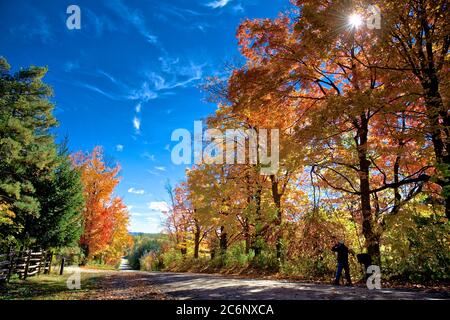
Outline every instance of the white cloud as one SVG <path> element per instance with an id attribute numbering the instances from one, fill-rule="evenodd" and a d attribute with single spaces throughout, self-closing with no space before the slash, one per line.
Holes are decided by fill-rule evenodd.
<path id="1" fill-rule="evenodd" d="M 155 166 L 154 168 L 157 170 L 162 171 L 166 171 L 166 168 L 162 166 Z"/>
<path id="2" fill-rule="evenodd" d="M 138 131 L 140 130 L 141 122 L 139 118 L 135 117 L 134 117 L 133 121 L 133 125 L 136 130 Z"/>
<path id="3" fill-rule="evenodd" d="M 116 151 L 121 152 L 123 151 L 124 147 L 123 145 L 119 144 L 117 145 L 116 146 Z"/>
<path id="4" fill-rule="evenodd" d="M 125 5 L 122 1 L 118 0 L 116 1 L 107 1 L 108 5 L 117 13 L 117 15 L 124 19 L 136 29 L 148 42 L 153 44 L 157 43 L 157 37 L 150 32 L 147 27 L 146 22 L 142 15 L 140 11 L 136 9 L 135 10 L 131 9 Z"/>
<path id="5" fill-rule="evenodd" d="M 64 71 L 67 72 L 71 72 L 71 71 L 79 69 L 80 67 L 79 63 L 76 61 L 67 61 L 63 66 Z"/>
<path id="6" fill-rule="evenodd" d="M 92 91 L 100 94 L 112 100 L 120 100 L 121 98 L 116 96 L 115 94 L 111 94 L 95 86 L 85 83 L 75 83 L 77 82 L 73 83 L 81 86 Z"/>
<path id="7" fill-rule="evenodd" d="M 142 215 L 131 215 L 129 230 L 132 232 L 153 233 L 159 233 L 164 230 L 163 225 L 164 217 L 161 216 L 149 217 L 144 214 Z"/>
<path id="8" fill-rule="evenodd" d="M 152 202 L 148 203 L 148 208 L 153 211 L 155 211 L 166 212 L 170 210 L 170 208 L 168 204 L 164 201 L 160 201 L 162 202 Z"/>
<path id="9" fill-rule="evenodd" d="M 205 5 L 212 8 L 214 8 L 213 9 L 225 7 L 231 0 L 216 0 L 218 1 L 213 1 Z"/>
<path id="10" fill-rule="evenodd" d="M 152 170 L 148 170 L 146 171 L 152 175 L 159 176 L 161 175 L 159 173 Z"/>
<path id="11" fill-rule="evenodd" d="M 129 188 L 128 191 L 129 193 L 142 195 L 143 194 L 145 193 L 145 190 L 140 189 L 136 189 L 132 187 L 133 188 Z"/>
<path id="12" fill-rule="evenodd" d="M 155 155 L 151 154 L 147 152 L 145 152 L 141 154 L 141 158 L 142 157 L 149 160 L 153 161 L 157 160 L 156 159 Z"/>
<path id="13" fill-rule="evenodd" d="M 138 103 L 135 108 L 136 113 L 140 113 L 142 108 L 142 104 L 140 103 Z"/>
<path id="14" fill-rule="evenodd" d="M 120 81 L 119 81 L 113 76 L 106 72 L 102 70 L 98 70 L 98 73 L 103 76 L 105 77 L 113 83 L 117 85 L 122 85 Z"/>
<path id="15" fill-rule="evenodd" d="M 240 3 L 236 5 L 232 8 L 235 13 L 241 13 L 245 11 L 245 10 L 241 3 Z"/>
<path id="16" fill-rule="evenodd" d="M 105 15 L 98 15 L 92 11 L 87 8 L 83 8 L 85 14 L 86 13 L 89 19 L 88 19 L 92 24 L 92 28 L 91 30 L 91 25 L 88 25 L 89 32 L 91 33 L 92 29 L 96 30 L 95 31 L 95 36 L 100 36 L 104 34 L 104 32 L 111 32 L 118 31 L 117 25 Z"/>
<path id="17" fill-rule="evenodd" d="M 52 34 L 52 31 L 45 15 L 38 13 L 37 10 L 33 10 L 34 12 L 33 19 L 17 28 L 15 27 L 10 29 L 11 33 L 12 33 L 18 36 L 22 36 L 27 39 L 31 39 L 35 38 L 40 39 L 41 42 L 46 44 L 54 42 L 54 38 Z"/>
<path id="18" fill-rule="evenodd" d="M 162 74 L 158 74 L 153 71 L 146 72 L 146 76 L 149 82 L 145 82 L 146 84 L 151 83 L 153 91 L 159 92 L 157 91 L 168 90 L 178 88 L 184 88 L 192 85 L 199 80 L 201 80 L 204 73 L 205 64 L 198 64 L 192 61 L 185 63 L 181 63 L 179 58 L 174 59 L 169 57 L 159 57 L 159 61 L 161 62 L 161 66 Z"/>
<path id="19" fill-rule="evenodd" d="M 141 88 L 132 90 L 131 91 L 128 96 L 128 99 L 135 100 L 140 100 L 145 102 L 158 98 L 158 96 L 154 91 L 150 89 L 148 82 L 144 82 L 143 84 L 142 82 Z"/>

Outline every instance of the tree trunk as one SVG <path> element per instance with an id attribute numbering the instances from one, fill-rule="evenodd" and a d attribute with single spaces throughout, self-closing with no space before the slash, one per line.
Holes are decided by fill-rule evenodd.
<path id="1" fill-rule="evenodd" d="M 245 248 L 245 254 L 248 255 L 250 251 L 251 244 L 251 240 L 250 227 L 248 221 L 248 219 L 245 219 L 244 224 L 244 230 Z"/>
<path id="2" fill-rule="evenodd" d="M 367 158 L 368 123 L 367 118 L 364 113 L 361 117 L 361 122 L 359 127 L 356 141 L 358 153 L 360 172 L 359 170 L 360 189 L 361 195 L 360 195 L 362 218 L 362 232 L 366 241 L 366 246 L 368 253 L 372 258 L 372 260 L 379 265 L 380 261 L 380 250 L 379 241 L 380 237 L 374 231 L 374 226 L 370 198 L 370 185 L 369 176 L 370 162 Z"/>
<path id="3" fill-rule="evenodd" d="M 185 236 L 183 236 L 181 240 L 181 246 L 180 251 L 183 256 L 184 257 L 187 253 L 187 249 Z"/>
<path id="4" fill-rule="evenodd" d="M 438 184 L 442 187 L 442 193 L 445 203 L 445 213 L 447 218 L 450 219 L 450 144 L 450 116 L 448 112 L 445 108 L 439 90 L 439 84 L 435 70 L 430 70 L 428 76 L 425 81 L 422 82 L 422 86 L 425 92 L 425 102 L 430 123 L 432 129 L 431 134 L 438 170 L 441 174 Z"/>
<path id="5" fill-rule="evenodd" d="M 275 227 L 276 233 L 276 256 L 278 261 L 281 262 L 282 260 L 282 226 L 281 228 L 282 222 L 281 197 L 282 196 L 279 192 L 278 187 L 278 182 L 277 178 L 273 175 L 270 176 L 271 181 L 272 193 L 273 199 L 277 213 L 277 216 L 275 221 L 276 229 Z"/>
<path id="6" fill-rule="evenodd" d="M 197 259 L 198 259 L 199 255 L 199 251 L 201 234 L 201 227 L 198 222 L 199 221 L 195 221 L 195 225 L 194 242 L 194 258 Z"/>
<path id="7" fill-rule="evenodd" d="M 259 256 L 261 253 L 261 247 L 262 237 L 261 232 L 262 228 L 261 209 L 261 201 L 262 187 L 258 182 L 255 194 L 255 213 L 256 217 L 255 222 L 255 232 L 254 239 L 252 245 L 252 247 L 255 253 L 255 257 Z"/>
<path id="8" fill-rule="evenodd" d="M 220 231 L 221 229 L 220 238 L 220 244 L 219 242 L 220 248 L 220 254 L 223 256 L 225 256 L 228 246 L 228 243 L 227 234 L 225 231 L 225 227 L 223 226 L 221 226 Z"/>

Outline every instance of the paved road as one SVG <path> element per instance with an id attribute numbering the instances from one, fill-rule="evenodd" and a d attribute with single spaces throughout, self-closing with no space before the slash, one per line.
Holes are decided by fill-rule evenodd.
<path id="1" fill-rule="evenodd" d="M 121 258 L 121 262 L 119 268 L 119 270 L 123 271 L 132 270 L 131 265 L 130 267 L 128 259 L 124 258 Z"/>
<path id="2" fill-rule="evenodd" d="M 438 299 L 450 299 L 450 293 L 429 293 L 421 291 L 413 291 L 392 289 L 370 290 L 364 287 L 337 287 L 329 285 L 313 284 L 280 280 L 267 280 L 245 279 L 227 276 L 217 275 L 185 273 L 150 272 L 135 272 L 143 276 L 136 280 L 154 285 L 164 293 L 177 299 L 228 299 L 249 300 L 256 299 L 293 300 L 330 299 L 341 300 L 364 299 L 386 300 L 421 299 L 431 300 Z"/>

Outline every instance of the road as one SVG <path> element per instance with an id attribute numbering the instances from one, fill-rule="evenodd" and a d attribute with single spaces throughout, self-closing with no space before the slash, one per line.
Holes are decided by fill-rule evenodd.
<path id="1" fill-rule="evenodd" d="M 176 299 L 222 299 L 253 300 L 257 299 L 266 300 L 324 300 L 354 300 L 358 299 L 369 300 L 399 300 L 410 299 L 414 300 L 421 299 L 429 300 L 440 299 L 450 299 L 449 293 L 435 293 L 420 291 L 392 289 L 370 290 L 364 287 L 338 287 L 329 285 L 295 282 L 284 280 L 272 280 L 244 279 L 235 277 L 218 275 L 185 273 L 151 272 L 127 271 L 135 273 L 134 280 L 141 284 L 146 283 L 155 287 L 162 292 Z"/>

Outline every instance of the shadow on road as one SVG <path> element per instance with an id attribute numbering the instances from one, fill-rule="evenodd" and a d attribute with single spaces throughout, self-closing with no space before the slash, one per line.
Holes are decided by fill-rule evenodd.
<path id="1" fill-rule="evenodd" d="M 265 300 L 366 300 L 413 300 L 450 299 L 449 293 L 436 293 L 420 292 L 409 290 L 386 289 L 376 290 L 369 290 L 363 287 L 339 287 L 328 285 L 303 283 L 278 280 L 268 280 L 244 279 L 213 275 L 202 274 L 160 273 L 153 273 L 145 272 L 140 279 L 158 287 L 165 293 L 178 299 L 233 299 L 254 300 L 258 299 Z"/>

